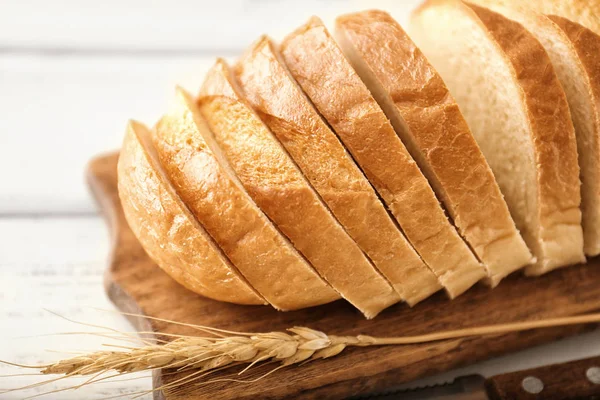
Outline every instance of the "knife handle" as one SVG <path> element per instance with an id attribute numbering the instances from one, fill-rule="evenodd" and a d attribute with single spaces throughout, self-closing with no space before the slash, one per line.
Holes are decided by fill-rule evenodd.
<path id="1" fill-rule="evenodd" d="M 600 399 L 600 356 L 566 363 L 552 365 L 521 371 L 503 374 L 486 379 L 485 385 L 488 396 L 493 400 L 527 400 L 534 399 L 539 400 Z"/>

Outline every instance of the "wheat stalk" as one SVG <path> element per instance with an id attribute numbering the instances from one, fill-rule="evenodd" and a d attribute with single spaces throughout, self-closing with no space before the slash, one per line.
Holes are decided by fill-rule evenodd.
<path id="1" fill-rule="evenodd" d="M 198 379 L 211 372 L 226 369 L 233 366 L 247 365 L 240 375 L 256 364 L 270 361 L 280 363 L 276 369 L 304 362 L 333 357 L 339 354 L 348 347 L 357 347 L 417 344 L 452 339 L 508 333 L 543 328 L 600 322 L 600 313 L 569 317 L 477 327 L 415 336 L 379 338 L 365 335 L 351 336 L 330 335 L 323 332 L 305 327 L 293 327 L 284 332 L 256 333 L 232 332 L 202 326 L 186 325 L 214 335 L 209 337 L 173 335 L 173 341 L 162 341 L 158 344 L 147 344 L 141 347 L 125 347 L 117 351 L 100 351 L 74 357 L 43 366 L 26 366 L 8 363 L 12 365 L 37 369 L 43 374 L 55 374 L 67 377 L 86 375 L 99 376 L 110 371 L 115 371 L 119 374 L 168 368 L 184 371 L 195 370 L 184 380 L 176 383 L 173 387 L 189 382 L 190 378 Z M 85 383 L 94 383 L 93 378 Z"/>
<path id="2" fill-rule="evenodd" d="M 350 346 L 358 346 L 407 345 L 459 338 L 514 332 L 542 328 L 600 322 L 600 313 L 579 316 L 486 326 L 414 336 L 381 338 L 364 335 L 352 336 L 343 336 L 329 335 L 320 331 L 304 327 L 294 327 L 285 332 L 276 332 L 252 334 L 236 332 L 226 336 L 208 337 L 182 336 L 164 344 L 144 346 L 123 351 L 100 351 L 60 361 L 54 364 L 39 367 L 43 374 L 87 375 L 109 370 L 120 372 L 134 372 L 162 368 L 166 368 L 211 370 L 235 363 L 254 364 L 274 359 L 285 366 L 322 358 L 329 358 L 337 355 Z M 195 327 L 212 333 L 221 332 L 209 327 L 197 326 Z"/>

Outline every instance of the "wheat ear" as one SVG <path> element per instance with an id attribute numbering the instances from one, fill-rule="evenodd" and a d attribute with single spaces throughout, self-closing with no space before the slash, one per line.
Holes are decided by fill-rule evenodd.
<path id="1" fill-rule="evenodd" d="M 174 368 L 180 370 L 192 370 L 209 371 L 233 365 L 246 365 L 250 367 L 258 363 L 269 361 L 277 361 L 286 366 L 312 360 L 336 356 L 349 346 L 360 346 L 405 345 L 468 337 L 515 332 L 543 328 L 600 322 L 600 313 L 579 316 L 486 326 L 414 336 L 381 338 L 364 335 L 352 336 L 343 336 L 329 335 L 319 331 L 304 327 L 294 327 L 285 332 L 278 332 L 251 334 L 242 333 L 216 337 L 205 337 L 183 336 L 165 344 L 151 345 L 119 351 L 101 351 L 60 361 L 54 364 L 38 367 L 43 374 L 85 375 L 96 374 L 113 370 L 120 373 L 133 372 L 163 368 Z M 198 326 L 203 331 L 212 332 L 213 328 Z"/>

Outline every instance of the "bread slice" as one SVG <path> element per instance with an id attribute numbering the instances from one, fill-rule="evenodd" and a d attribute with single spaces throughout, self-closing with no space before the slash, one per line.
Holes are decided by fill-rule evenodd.
<path id="1" fill-rule="evenodd" d="M 219 59 L 206 76 L 197 101 L 200 110 L 214 135 L 216 141 L 247 191 L 257 204 L 325 279 L 347 300 L 369 317 L 373 317 L 382 310 L 401 300 L 399 295 L 377 271 L 368 259 L 327 208 L 282 146 L 242 97 L 227 65 L 224 60 Z M 396 240 L 388 240 L 390 261 L 386 266 L 401 267 L 391 262 L 405 260 Z M 402 281 L 396 279 L 394 287 L 402 290 Z M 402 278 L 393 269 L 396 278 Z"/>
<path id="2" fill-rule="evenodd" d="M 291 73 L 318 110 L 338 135 L 390 210 L 409 240 L 420 245 L 415 248 L 423 254 L 423 260 L 434 261 L 431 256 L 436 253 L 427 249 L 422 239 L 449 223 L 429 185 L 393 130 L 387 119 L 360 79 L 352 69 L 323 24 L 317 17 L 313 17 L 304 25 L 288 36 L 280 45 L 281 53 Z M 398 281 L 402 282 L 407 302 L 414 303 L 437 291 L 442 287 L 435 275 L 418 257 L 414 251 L 404 250 L 405 257 L 394 257 L 390 261 L 397 263 Z"/>
<path id="3" fill-rule="evenodd" d="M 396 227 L 368 181 L 335 135 L 323 120 L 291 76 L 270 39 L 261 38 L 236 65 L 235 72 L 248 100 L 271 130 L 276 135 L 336 217 L 367 255 L 377 264 L 388 255 L 390 237 L 399 237 Z M 441 283 L 453 297 L 461 293 L 481 278 L 484 272 L 462 241 L 459 248 L 453 247 L 443 238 L 430 248 L 445 261 L 434 267 Z M 429 216 L 422 216 L 426 222 Z M 437 237 L 437 229 L 433 236 Z"/>
<path id="4" fill-rule="evenodd" d="M 179 88 L 177 100 L 171 111 L 158 122 L 154 131 L 153 140 L 161 163 L 178 194 L 223 251 L 254 288 L 274 307 L 281 310 L 292 310 L 327 303 L 339 298 L 336 292 L 327 284 L 260 210 L 243 188 L 216 144 L 210 139 L 210 133 L 193 100 L 187 93 Z"/>
<path id="5" fill-rule="evenodd" d="M 600 145 L 599 141 L 600 129 L 600 36 L 579 24 L 558 16 L 547 16 L 522 7 L 523 3 L 509 0 L 478 0 L 474 3 L 486 6 L 524 25 L 543 45 L 548 54 L 567 97 L 576 134 L 581 174 L 582 222 L 584 237 L 584 250 L 587 256 L 600 255 Z"/>
<path id="6" fill-rule="evenodd" d="M 412 15 L 413 38 L 445 80 L 466 118 L 498 181 L 516 223 L 537 259 L 537 263 L 527 269 L 528 274 L 537 275 L 559 267 L 584 261 L 581 221 L 579 170 L 575 135 L 566 97 L 547 54 L 539 42 L 521 25 L 485 8 L 457 0 L 438 0 L 427 2 Z"/>
<path id="7" fill-rule="evenodd" d="M 165 175 L 160 165 L 147 128 L 138 122 L 131 121 L 128 125 L 118 164 L 118 189 L 124 213 L 130 227 L 150 257 L 168 274 L 178 282 L 192 291 L 216 300 L 249 305 L 267 304 L 263 298 L 251 287 L 224 255 L 208 234 L 178 197 Z"/>
<path id="8" fill-rule="evenodd" d="M 516 228 L 493 174 L 470 131 L 458 107 L 442 80 L 394 19 L 383 11 L 367 11 L 338 17 L 336 25 L 336 34 L 341 47 L 385 111 L 396 131 L 446 207 L 460 233 L 486 267 L 490 283 L 495 285 L 504 277 L 532 261 L 531 254 Z"/>
<path id="9" fill-rule="evenodd" d="M 502 3 L 514 5 L 525 6 L 540 13 L 557 16 L 564 18 L 582 25 L 595 33 L 600 35 L 600 1 L 596 0 L 537 0 L 524 2 L 520 0 L 502 0 Z"/>

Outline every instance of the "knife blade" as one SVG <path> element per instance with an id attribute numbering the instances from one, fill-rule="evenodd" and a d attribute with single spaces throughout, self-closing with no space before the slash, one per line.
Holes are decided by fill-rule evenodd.
<path id="1" fill-rule="evenodd" d="M 360 398 L 367 400 L 491 400 L 551 400 L 600 399 L 600 356 L 586 359 L 502 374 L 488 378 L 478 375 L 471 375 L 458 378 L 451 382 L 443 384 L 409 390 L 387 392 Z"/>

